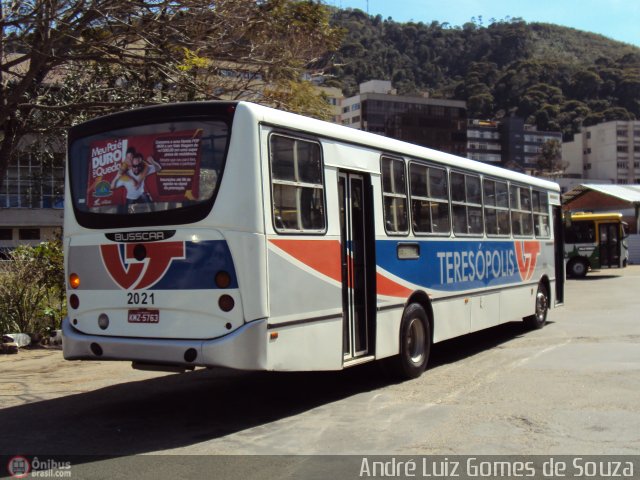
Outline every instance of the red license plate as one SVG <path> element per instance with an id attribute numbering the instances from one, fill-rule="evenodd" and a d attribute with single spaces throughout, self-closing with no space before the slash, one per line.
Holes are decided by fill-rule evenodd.
<path id="1" fill-rule="evenodd" d="M 128 323 L 159 323 L 159 310 L 143 309 L 136 310 L 128 310 Z"/>

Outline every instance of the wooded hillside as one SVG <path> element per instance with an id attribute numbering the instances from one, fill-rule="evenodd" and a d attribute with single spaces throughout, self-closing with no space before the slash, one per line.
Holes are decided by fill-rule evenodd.
<path id="1" fill-rule="evenodd" d="M 377 16 L 370 16 L 359 10 L 335 10 L 333 22 L 344 29 L 344 42 L 334 58 L 333 77 L 326 83 L 341 87 L 348 96 L 357 93 L 359 83 L 373 79 L 391 80 L 400 95 L 427 91 L 432 97 L 466 100 L 470 117 L 483 118 L 499 117 L 513 113 L 544 130 L 562 131 L 567 139 L 583 125 L 590 125 L 608 120 L 640 118 L 640 49 L 599 35 L 550 24 L 528 23 L 516 17 L 491 22 L 485 27 L 480 17 L 460 26 L 451 26 L 445 23 L 400 23 Z"/>

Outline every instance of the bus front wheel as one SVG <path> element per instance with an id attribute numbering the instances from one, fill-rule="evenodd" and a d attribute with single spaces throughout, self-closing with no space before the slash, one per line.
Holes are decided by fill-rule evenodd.
<path id="1" fill-rule="evenodd" d="M 546 322 L 549 306 L 549 295 L 545 283 L 539 282 L 535 300 L 535 313 L 532 315 L 524 319 L 527 326 L 532 329 L 539 329 L 543 327 Z"/>
<path id="2" fill-rule="evenodd" d="M 585 277 L 588 271 L 588 263 L 585 259 L 581 258 L 575 258 L 569 262 L 567 268 L 567 272 L 569 276 L 576 278 L 581 278 Z"/>
<path id="3" fill-rule="evenodd" d="M 405 379 L 411 379 L 419 377 L 426 369 L 431 347 L 431 331 L 429 322 L 424 309 L 420 304 L 412 303 L 404 311 L 401 323 L 400 332 L 400 354 L 388 360 L 395 376 Z"/>

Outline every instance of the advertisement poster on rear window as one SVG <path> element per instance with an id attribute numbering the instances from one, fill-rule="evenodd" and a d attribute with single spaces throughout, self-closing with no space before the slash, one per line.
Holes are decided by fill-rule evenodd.
<path id="1" fill-rule="evenodd" d="M 88 184 L 88 206 L 92 208 L 115 205 L 120 206 L 135 203 L 142 203 L 197 200 L 199 196 L 199 181 L 201 154 L 201 130 L 186 130 L 177 132 L 159 134 L 102 139 L 91 143 L 90 150 Z"/>

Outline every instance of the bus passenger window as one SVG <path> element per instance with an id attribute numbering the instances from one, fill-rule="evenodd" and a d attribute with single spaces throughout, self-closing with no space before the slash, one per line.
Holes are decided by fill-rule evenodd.
<path id="1" fill-rule="evenodd" d="M 483 218 L 482 212 L 480 179 L 478 175 L 465 174 L 456 172 L 452 172 L 450 177 L 451 181 L 453 224 L 453 229 L 455 234 L 468 235 L 482 235 L 484 231 Z"/>
<path id="2" fill-rule="evenodd" d="M 277 134 L 273 134 L 270 139 L 270 159 L 272 182 L 273 223 L 277 232 L 299 232 L 320 233 L 326 229 L 323 170 L 320 147 L 318 143 Z"/>
<path id="3" fill-rule="evenodd" d="M 485 230 L 488 236 L 509 236 L 510 232 L 510 227 L 507 190 L 507 183 L 484 178 L 483 181 L 484 203 L 484 208 Z"/>
<path id="4" fill-rule="evenodd" d="M 386 233 L 397 234 L 404 234 L 408 233 L 407 189 L 404 160 L 392 158 L 382 157 L 381 164 L 382 170 L 383 200 L 384 208 L 383 210 Z"/>
<path id="5" fill-rule="evenodd" d="M 413 227 L 415 234 L 442 234 L 449 233 L 450 229 L 448 195 L 445 169 L 412 163 L 410 165 L 410 178 L 411 208 Z"/>
<path id="6" fill-rule="evenodd" d="M 511 217 L 512 231 L 514 236 L 533 236 L 533 223 L 531 205 L 531 193 L 528 187 L 523 187 L 512 185 L 510 190 L 511 210 Z"/>
<path id="7" fill-rule="evenodd" d="M 565 229 L 565 243 L 595 243 L 595 222 L 586 220 L 588 221 L 573 221 L 569 227 Z"/>
<path id="8" fill-rule="evenodd" d="M 547 193 L 534 190 L 532 192 L 532 196 L 534 219 L 534 226 L 535 236 L 538 238 L 549 238 L 551 233 L 550 228 L 549 210 Z"/>

